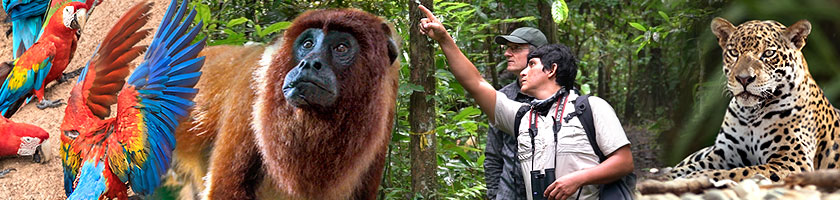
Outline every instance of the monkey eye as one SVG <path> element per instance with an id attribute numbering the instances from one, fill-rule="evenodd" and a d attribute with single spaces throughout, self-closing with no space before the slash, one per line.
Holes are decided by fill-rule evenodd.
<path id="1" fill-rule="evenodd" d="M 347 52 L 348 50 L 348 49 L 347 45 L 343 44 L 340 44 L 334 48 L 334 51 L 341 53 Z"/>
<path id="2" fill-rule="evenodd" d="M 311 48 L 315 45 L 314 44 L 311 40 L 307 40 L 303 43 L 303 47 L 309 49 L 307 48 Z"/>
<path id="3" fill-rule="evenodd" d="M 71 138 L 72 139 L 74 139 L 78 137 L 79 136 L 79 132 L 75 130 L 71 130 L 69 131 L 64 131 L 64 135 L 65 135 Z"/>

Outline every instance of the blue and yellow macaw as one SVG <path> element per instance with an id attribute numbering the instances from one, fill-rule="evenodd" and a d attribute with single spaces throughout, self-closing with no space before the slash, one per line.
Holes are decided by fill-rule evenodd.
<path id="1" fill-rule="evenodd" d="M 27 49 L 34 44 L 44 22 L 44 17 L 50 4 L 50 0 L 2 0 L 3 7 L 12 23 L 12 31 L 13 51 L 14 59 L 18 57 Z"/>
<path id="2" fill-rule="evenodd" d="M 156 34 L 146 53 L 145 58 L 126 81 L 129 71 L 128 63 L 139 55 L 144 47 L 134 45 L 146 35 L 144 30 L 138 31 L 148 18 L 147 12 L 152 8 L 148 2 L 132 8 L 108 34 L 95 55 L 84 69 L 81 76 L 72 90 L 60 130 L 62 131 L 60 152 L 65 176 L 65 191 L 69 199 L 126 199 L 126 191 L 129 185 L 135 193 L 142 195 L 152 194 L 160 184 L 162 177 L 169 167 L 173 150 L 176 146 L 173 133 L 180 119 L 188 115 L 188 110 L 194 103 L 192 99 L 198 90 L 194 88 L 201 74 L 200 70 L 204 62 L 204 57 L 196 57 L 206 44 L 204 39 L 191 45 L 202 25 L 201 21 L 187 32 L 196 14 L 194 10 L 184 18 L 188 1 L 183 1 L 178 10 L 174 0 L 170 5 Z M 111 113 L 111 107 L 115 102 L 117 106 L 116 117 L 106 119 Z"/>

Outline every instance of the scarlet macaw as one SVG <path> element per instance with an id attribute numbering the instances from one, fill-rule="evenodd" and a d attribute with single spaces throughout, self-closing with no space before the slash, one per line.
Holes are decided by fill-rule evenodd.
<path id="1" fill-rule="evenodd" d="M 49 137 L 49 134 L 44 130 L 39 127 L 30 124 L 20 123 L 16 123 L 4 117 L 0 116 L 0 138 L 0 157 L 11 156 L 33 156 L 33 162 L 40 163 L 45 152 L 41 150 L 41 144 L 47 144 L 46 141 Z M 0 170 L 0 177 L 2 177 L 13 169 L 7 169 L 5 170 Z M 50 150 L 47 146 L 47 152 Z"/>
<path id="2" fill-rule="evenodd" d="M 100 199 L 104 197 L 126 199 L 126 190 L 129 185 L 135 193 L 142 195 L 152 194 L 160 184 L 161 178 L 169 167 L 172 153 L 175 147 L 174 130 L 180 119 L 188 114 L 187 110 L 194 104 L 192 100 L 197 91 L 194 87 L 201 74 L 200 70 L 204 62 L 204 57 L 195 58 L 205 45 L 205 38 L 190 46 L 202 26 L 201 21 L 185 34 L 196 14 L 194 10 L 184 19 L 187 1 L 176 11 L 175 1 L 172 1 L 143 61 L 131 75 L 126 84 L 125 77 L 129 74 L 128 62 L 138 56 L 143 47 L 131 47 L 139 41 L 143 31 L 134 33 L 146 20 L 136 19 L 151 9 L 150 4 L 143 4 L 133 7 L 109 33 L 95 56 L 84 69 L 81 76 L 72 90 L 65 112 L 64 120 L 60 128 L 62 132 L 60 152 L 64 168 L 65 191 L 69 199 Z M 111 113 L 110 108 L 115 102 L 117 106 L 117 117 L 106 119 Z"/>
<path id="3" fill-rule="evenodd" d="M 51 13 L 58 9 L 63 4 L 71 1 L 84 2 L 91 11 L 93 6 L 97 5 L 102 2 L 98 0 L 11 0 L 2 0 L 3 7 L 12 23 L 11 29 L 13 45 L 13 55 L 15 59 L 20 56 L 35 43 L 39 35 L 44 24 L 44 20 L 48 10 L 53 10 Z"/>
<path id="4" fill-rule="evenodd" d="M 58 78 L 66 67 L 74 53 L 77 39 L 75 33 L 86 20 L 87 4 L 80 2 L 70 2 L 63 5 L 61 10 L 50 17 L 39 40 L 19 58 L 14 61 L 12 70 L 0 88 L 0 111 L 6 112 L 16 102 L 23 98 L 27 97 L 29 92 L 34 92 L 39 101 L 38 107 L 42 109 L 62 105 L 61 100 L 50 101 L 44 98 L 44 88 L 46 84 Z M 11 112 L 16 111 L 14 107 Z"/>

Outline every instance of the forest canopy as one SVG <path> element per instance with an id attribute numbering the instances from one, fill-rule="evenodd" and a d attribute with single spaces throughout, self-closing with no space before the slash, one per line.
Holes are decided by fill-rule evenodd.
<path id="1" fill-rule="evenodd" d="M 725 94 L 725 80 L 722 74 L 721 51 L 708 25 L 714 17 L 723 17 L 736 25 L 751 20 L 776 20 L 788 26 L 801 19 L 809 20 L 813 27 L 803 51 L 811 73 L 820 85 L 831 102 L 840 102 L 840 34 L 840 6 L 837 1 L 819 0 L 745 1 L 599 0 L 577 1 L 551 0 L 494 0 L 446 1 L 434 0 L 431 7 L 442 21 L 461 49 L 490 83 L 499 88 L 513 80 L 515 76 L 505 72 L 504 50 L 492 40 L 495 36 L 509 33 L 516 28 L 524 26 L 538 27 L 546 34 L 550 43 L 561 43 L 569 46 L 580 60 L 577 80 L 583 92 L 601 97 L 612 105 L 634 144 L 634 153 L 645 152 L 651 155 L 636 155 L 637 168 L 672 166 L 691 152 L 713 143 L 730 97 Z M 411 83 L 412 66 L 409 55 L 413 54 L 409 41 L 428 39 L 410 37 L 411 26 L 417 26 L 410 18 L 418 2 L 405 0 L 352 0 L 296 1 L 235 0 L 220 1 L 201 0 L 190 3 L 199 10 L 197 19 L 206 22 L 202 34 L 209 36 L 209 45 L 242 44 L 249 42 L 267 42 L 281 34 L 295 16 L 310 9 L 352 7 L 381 16 L 392 23 L 402 38 L 401 73 L 396 121 L 386 163 L 386 170 L 380 191 L 380 198 L 389 199 L 423 198 L 456 199 L 476 199 L 485 197 L 484 168 L 484 148 L 488 124 L 487 119 L 447 69 L 447 65 L 439 48 L 425 48 L 434 56 L 431 86 Z M 412 139 L 427 136 L 413 127 L 410 105 L 417 100 L 432 102 L 432 125 L 433 141 L 419 141 L 422 148 L 433 148 L 435 186 L 429 191 L 419 192 L 412 184 L 412 145 L 418 145 Z M 422 99 L 410 98 L 413 94 L 435 91 Z"/>

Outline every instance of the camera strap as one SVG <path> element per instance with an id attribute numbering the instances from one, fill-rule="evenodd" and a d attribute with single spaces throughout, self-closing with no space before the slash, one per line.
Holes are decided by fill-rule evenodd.
<path id="1" fill-rule="evenodd" d="M 553 130 L 554 132 L 553 136 L 554 148 L 554 154 L 555 160 L 552 167 L 556 168 L 556 162 L 557 134 L 559 131 L 562 124 L 562 120 L 558 120 L 557 116 L 563 116 L 565 109 L 566 104 L 568 101 L 568 93 L 567 91 L 562 105 L 562 109 L 560 109 L 560 102 L 558 99 L 557 104 L 558 104 L 555 109 L 555 116 L 552 117 L 552 121 L 554 122 Z M 536 157 L 535 152 L 535 138 L 538 133 L 538 126 L 537 126 L 539 114 L 534 115 L 534 111 L 532 107 L 529 113 L 529 127 L 528 131 L 531 138 L 532 150 L 531 168 L 534 169 L 534 161 Z"/>

